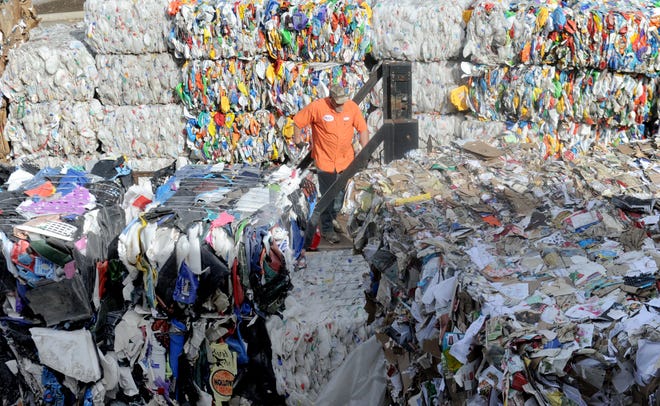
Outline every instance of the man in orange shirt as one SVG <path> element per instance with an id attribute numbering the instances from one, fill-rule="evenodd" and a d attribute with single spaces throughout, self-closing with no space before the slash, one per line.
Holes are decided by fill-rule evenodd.
<path id="1" fill-rule="evenodd" d="M 369 137 L 367 124 L 358 105 L 350 99 L 348 89 L 338 84 L 330 87 L 330 96 L 312 102 L 296 114 L 293 119 L 295 125 L 294 130 L 293 141 L 297 146 L 302 144 L 302 129 L 311 126 L 311 145 L 312 157 L 318 170 L 319 194 L 323 195 L 335 181 L 339 175 L 350 165 L 356 155 L 353 146 L 354 131 L 359 132 L 359 143 L 363 147 L 367 144 Z M 340 239 L 333 224 L 338 212 L 336 204 L 328 207 L 321 215 L 321 232 L 323 237 L 332 244 L 337 243 Z M 339 194 L 335 202 L 340 206 L 343 201 L 343 194 Z"/>

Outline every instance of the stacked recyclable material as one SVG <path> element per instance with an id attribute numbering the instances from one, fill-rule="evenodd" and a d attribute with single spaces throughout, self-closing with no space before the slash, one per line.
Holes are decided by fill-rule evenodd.
<path id="1" fill-rule="evenodd" d="M 95 53 L 95 62 L 99 75 L 97 95 L 105 113 L 103 124 L 98 133 L 102 152 L 110 156 L 124 154 L 127 158 L 139 160 L 142 170 L 154 170 L 162 167 L 161 162 L 168 160 L 172 161 L 185 154 L 183 130 L 185 124 L 184 111 L 176 96 L 175 89 L 181 78 L 180 64 L 168 50 L 167 36 L 170 25 L 167 14 L 168 1 L 156 0 L 136 3 L 131 1 L 98 1 L 85 1 L 85 12 L 86 42 Z"/>
<path id="2" fill-rule="evenodd" d="M 220 404 L 234 398 L 256 404 L 284 404 L 277 390 L 266 318 L 284 310 L 284 301 L 292 287 L 290 271 L 301 252 L 305 222 L 315 195 L 313 183 L 300 189 L 301 178 L 285 167 L 268 174 L 249 166 L 231 167 L 204 165 L 168 166 L 136 182 L 128 163 L 121 159 L 98 161 L 87 171 L 65 167 L 36 168 L 28 165 L 13 172 L 3 169 L 0 199 L 2 203 L 0 297 L 3 335 L 0 341 L 1 372 L 6 383 L 0 391 L 0 400 L 9 403 L 55 399 L 105 404 L 116 402 L 139 404 L 202 402 Z M 336 322 L 332 337 L 346 336 L 342 343 L 318 339 L 339 351 L 333 360 L 339 364 L 347 352 L 367 337 L 357 290 L 351 307 L 324 318 L 325 323 Z M 292 337 L 279 338 L 281 344 L 290 345 Z M 361 279 L 362 270 L 352 275 Z"/>
<path id="3" fill-rule="evenodd" d="M 84 1 L 84 21 L 86 29 L 86 42 L 95 54 L 133 54 L 137 55 L 168 52 L 169 48 L 167 40 L 170 28 L 167 16 L 168 0 L 152 0 L 137 2 L 130 0 L 113 0 L 109 1 Z"/>
<path id="4" fill-rule="evenodd" d="M 262 54 L 266 51 L 271 58 L 278 60 L 349 63 L 363 60 L 371 45 L 371 10 L 368 3 L 351 0 L 335 2 L 318 2 L 308 1 L 290 2 L 242 0 L 237 2 L 218 0 L 196 0 L 191 2 L 171 3 L 168 11 L 173 17 L 173 27 L 169 38 L 177 55 L 186 59 L 207 59 L 248 58 Z"/>
<path id="5" fill-rule="evenodd" d="M 282 159 L 293 131 L 292 122 L 286 116 L 292 116 L 315 98 L 328 96 L 331 83 L 341 82 L 355 93 L 366 81 L 369 73 L 362 62 L 350 65 L 297 63 L 292 61 L 273 61 L 263 55 L 248 61 L 239 59 L 188 61 L 184 67 L 184 82 L 177 87 L 177 91 L 187 109 L 195 117 L 188 120 L 186 128 L 188 146 L 193 150 L 199 151 L 199 158 L 203 160 L 256 163 Z"/>
<path id="6" fill-rule="evenodd" d="M 425 149 L 439 147 L 460 136 L 460 123 L 464 118 L 464 114 L 451 103 L 451 91 L 463 83 L 460 61 L 465 35 L 465 25 L 462 17 L 472 1 L 467 1 L 432 3 L 414 0 L 401 1 L 377 1 L 373 6 L 373 47 L 372 54 L 376 59 L 412 61 L 412 96 L 413 118 L 418 119 L 419 131 L 419 147 Z M 368 122 L 372 133 L 382 125 L 383 112 L 378 109 L 371 112 Z M 374 105 L 381 108 L 382 102 L 380 95 L 372 95 Z"/>
<path id="7" fill-rule="evenodd" d="M 646 141 L 582 154 L 570 162 L 540 157 L 535 149 L 497 139 L 493 143 L 471 140 L 358 173 L 348 186 L 347 204 L 353 213 L 349 225 L 356 244 L 372 267 L 372 283 L 366 291 L 372 318 L 386 322 L 378 336 L 386 352 L 390 396 L 396 404 L 653 404 L 658 395 L 658 352 L 660 315 L 658 262 L 660 258 L 657 199 L 660 195 L 657 180 L 660 167 L 655 144 Z"/>
<path id="8" fill-rule="evenodd" d="M 367 79 L 369 73 L 362 61 L 370 45 L 370 9 L 367 3 L 350 1 L 326 3 L 304 2 L 297 3 L 259 2 L 194 1 L 170 6 L 173 23 L 170 39 L 176 54 L 187 60 L 183 68 L 183 80 L 175 90 L 187 110 L 186 138 L 193 158 L 201 161 L 258 163 L 283 160 L 292 153 L 289 146 L 293 132 L 291 117 L 311 101 L 328 95 L 331 84 L 340 82 L 355 93 Z"/>
<path id="9" fill-rule="evenodd" d="M 475 3 L 467 27 L 464 55 L 476 63 L 516 65 L 520 64 L 553 65 L 563 69 L 586 68 L 624 72 L 649 73 L 660 70 L 658 30 L 658 6 L 652 2 L 636 0 L 574 1 L 567 2 L 551 1 L 542 3 L 534 1 L 512 1 L 502 2 L 480 1 Z"/>
<path id="10" fill-rule="evenodd" d="M 10 51 L 8 64 L 0 80 L 0 91 L 9 101 L 9 117 L 3 133 L 12 146 L 12 159 L 37 161 L 44 157 L 60 158 L 64 161 L 95 153 L 98 147 L 95 135 L 103 119 L 103 113 L 100 104 L 93 98 L 99 77 L 93 57 L 82 41 L 83 33 L 80 27 L 64 25 L 56 25 L 32 30 L 31 39 Z"/>
<path id="11" fill-rule="evenodd" d="M 551 143 L 549 155 L 580 152 L 587 146 L 610 146 L 653 135 L 657 120 L 655 93 L 657 82 L 657 25 L 656 6 L 651 3 L 628 0 L 600 2 L 577 1 L 567 2 L 476 2 L 470 10 L 464 53 L 472 62 L 491 66 L 464 65 L 465 74 L 471 77 L 462 97 L 466 105 L 480 120 L 500 121 L 508 127 L 528 128 L 535 127 L 543 130 L 531 137 L 546 157 Z"/>

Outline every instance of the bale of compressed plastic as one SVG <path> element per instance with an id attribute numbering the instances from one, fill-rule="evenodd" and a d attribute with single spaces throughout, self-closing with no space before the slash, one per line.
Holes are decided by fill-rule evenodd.
<path id="1" fill-rule="evenodd" d="M 83 35 L 82 27 L 60 24 L 40 29 L 36 29 L 32 31 L 30 40 L 11 50 L 9 54 L 9 60 L 5 70 L 0 79 L 0 92 L 12 102 L 16 102 L 25 100 L 34 103 L 59 100 L 84 101 L 92 99 L 98 82 L 98 73 L 93 56 L 82 41 Z"/>
<path id="2" fill-rule="evenodd" d="M 469 79 L 469 109 L 482 118 L 495 121 L 546 121 L 556 125 L 562 121 L 579 122 L 591 125 L 618 126 L 628 127 L 642 124 L 649 121 L 654 104 L 657 82 L 655 78 L 639 74 L 626 74 L 614 72 L 593 70 L 562 70 L 552 66 L 519 65 L 514 67 L 497 67 L 484 69 Z"/>
<path id="3" fill-rule="evenodd" d="M 175 88 L 181 81 L 181 70 L 180 63 L 169 53 L 150 53 L 148 54 L 135 55 L 127 54 L 121 55 L 97 54 L 95 58 L 99 76 L 99 82 L 97 90 L 98 97 L 102 104 L 109 105 L 171 104 L 176 102 Z"/>
<path id="4" fill-rule="evenodd" d="M 354 95 L 368 79 L 370 73 L 362 62 L 351 64 L 310 64 L 291 61 L 273 61 L 265 57 L 258 57 L 251 60 L 244 60 L 233 58 L 219 61 L 205 60 L 190 60 L 183 66 L 183 81 L 177 89 L 178 96 L 191 111 L 218 111 L 222 113 L 255 111 L 266 108 L 273 108 L 283 114 L 292 115 L 318 97 L 326 97 L 329 93 L 329 88 L 332 83 L 343 83 Z"/>
<path id="5" fill-rule="evenodd" d="M 10 49 L 22 42 L 26 41 L 29 37 L 30 30 L 37 26 L 38 20 L 31 0 L 7 0 L 0 2 L 0 74 L 2 73 L 7 60 L 7 55 Z"/>
<path id="6" fill-rule="evenodd" d="M 480 0 L 474 4 L 466 29 L 464 55 L 474 62 L 488 64 L 551 64 L 563 68 L 582 68 L 605 69 L 624 72 L 652 73 L 660 71 L 660 61 L 657 17 L 660 6 L 648 1 L 634 0 L 598 2 L 594 1 L 548 2 L 541 4 L 536 1 L 513 2 L 507 3 Z"/>
<path id="7" fill-rule="evenodd" d="M 4 129 L 3 135 L 11 144 L 12 155 L 14 159 L 44 151 L 53 156 L 63 156 L 95 153 L 99 146 L 96 135 L 102 125 L 104 114 L 103 109 L 99 101 L 95 99 L 87 101 L 74 102 L 68 101 L 55 101 L 39 103 L 10 103 L 8 121 Z"/>
<path id="8" fill-rule="evenodd" d="M 445 60 L 460 57 L 463 45 L 465 33 L 465 25 L 463 21 L 463 14 L 471 2 L 467 0 L 460 0 L 448 2 L 431 2 L 420 0 L 383 0 L 375 2 L 373 6 L 373 28 L 372 53 L 376 59 L 387 59 L 421 61 L 430 61 Z"/>
<path id="9" fill-rule="evenodd" d="M 465 114 L 436 114 L 423 113 L 414 115 L 418 122 L 419 141 L 418 144 L 419 148 L 427 151 L 431 151 L 438 148 L 449 145 L 455 140 L 463 138 L 461 129 L 461 125 L 465 118 Z"/>
<path id="10" fill-rule="evenodd" d="M 221 0 L 203 0 L 181 4 L 172 8 L 174 29 L 171 42 L 178 56 L 188 59 L 221 59 L 235 57 L 252 57 L 267 52 L 272 58 L 285 60 L 347 63 L 362 60 L 370 45 L 370 8 L 366 2 L 351 0 L 339 2 L 323 2 L 319 4 L 312 2 L 268 2 L 248 0 L 233 1 Z"/>
<path id="11" fill-rule="evenodd" d="M 184 139 L 182 133 L 185 125 L 182 106 L 178 104 L 167 104 L 163 105 L 113 106 L 105 106 L 102 125 L 99 129 L 98 136 L 102 151 L 108 154 L 123 154 L 131 158 L 176 158 L 183 153 L 184 145 Z"/>
<path id="12" fill-rule="evenodd" d="M 97 53 L 110 54 L 114 53 L 127 54 L 159 53 L 168 51 L 168 44 L 167 40 L 171 25 L 167 13 L 169 0 L 147 0 L 143 1 L 123 0 L 86 0 L 84 4 L 84 22 L 86 29 L 86 43 Z"/>

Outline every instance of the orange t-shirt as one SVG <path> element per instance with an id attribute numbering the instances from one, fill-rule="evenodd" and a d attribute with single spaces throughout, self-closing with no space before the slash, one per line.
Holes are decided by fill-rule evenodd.
<path id="1" fill-rule="evenodd" d="M 367 124 L 357 104 L 351 100 L 346 102 L 341 113 L 334 111 L 328 98 L 316 100 L 305 107 L 292 118 L 297 128 L 312 127 L 312 156 L 318 169 L 325 172 L 340 172 L 346 169 L 354 159 L 355 154 L 352 143 L 355 129 L 360 133 L 367 130 Z"/>

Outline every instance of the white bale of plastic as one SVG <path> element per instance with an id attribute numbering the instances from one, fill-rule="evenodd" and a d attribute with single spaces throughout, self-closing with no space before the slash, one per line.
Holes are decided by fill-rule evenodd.
<path id="1" fill-rule="evenodd" d="M 428 114 L 417 114 L 414 116 L 418 121 L 418 128 L 419 140 L 418 144 L 420 149 L 431 150 L 450 145 L 454 140 L 463 138 L 461 126 L 465 118 L 465 114 Z"/>
<path id="2" fill-rule="evenodd" d="M 58 25 L 35 29 L 31 33 L 31 39 L 10 51 L 6 68 L 0 79 L 0 92 L 11 101 L 28 101 L 34 103 L 58 100 L 81 101 L 92 99 L 98 82 L 98 73 L 93 56 L 82 41 L 84 34 L 80 26 Z"/>
<path id="3" fill-rule="evenodd" d="M 184 151 L 184 138 L 182 134 L 185 126 L 183 106 L 176 104 L 165 104 L 163 105 L 114 106 L 105 106 L 103 124 L 99 130 L 98 136 L 103 152 L 110 154 L 123 154 L 130 158 L 176 158 Z"/>
<path id="4" fill-rule="evenodd" d="M 412 65 L 412 90 L 413 112 L 418 113 L 438 113 L 443 114 L 456 113 L 457 110 L 450 100 L 450 91 L 462 84 L 460 63 L 451 61 L 441 61 L 428 63 L 420 62 L 414 62 Z"/>
<path id="5" fill-rule="evenodd" d="M 169 0 L 145 0 L 141 1 L 127 0 L 86 0 L 84 4 L 84 16 L 83 20 L 86 28 L 86 42 L 96 53 L 113 54 L 139 54 L 168 52 L 168 37 L 171 25 L 167 13 Z"/>
<path id="6" fill-rule="evenodd" d="M 6 139 L 11 142 L 13 159 L 43 151 L 53 156 L 63 156 L 95 153 L 99 145 L 96 136 L 104 117 L 104 112 L 99 100 L 93 99 L 82 102 L 56 101 L 39 103 L 10 103 L 8 120 L 3 132 Z"/>
<path id="7" fill-rule="evenodd" d="M 387 59 L 421 61 L 429 61 L 446 60 L 461 56 L 465 33 L 465 24 L 463 20 L 463 14 L 472 0 L 440 1 L 431 2 L 422 0 L 380 0 L 375 2 L 372 7 L 373 12 L 372 25 L 373 30 L 372 53 L 378 60 Z"/>
<path id="8" fill-rule="evenodd" d="M 373 335 L 375 327 L 366 325 L 368 315 L 364 309 L 364 298 L 361 284 L 364 272 L 368 272 L 369 266 L 362 256 L 353 255 L 345 250 L 337 250 L 309 254 L 307 258 L 307 268 L 303 271 L 292 274 L 293 289 L 285 301 L 286 309 L 281 316 L 269 317 L 266 324 L 271 342 L 273 367 L 278 394 L 287 396 L 287 404 L 313 405 L 319 393 L 332 377 L 332 372 L 341 366 L 353 349 Z"/>
<path id="9" fill-rule="evenodd" d="M 99 81 L 97 93 L 102 104 L 109 105 L 171 104 L 176 102 L 175 89 L 182 76 L 180 63 L 169 53 L 151 53 L 138 55 L 127 54 L 121 55 L 97 54 L 95 59 L 99 75 Z"/>

